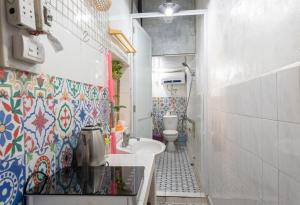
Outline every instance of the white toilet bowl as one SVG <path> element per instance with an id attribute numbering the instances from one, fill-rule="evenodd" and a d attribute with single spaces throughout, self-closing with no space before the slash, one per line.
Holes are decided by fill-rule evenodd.
<path id="1" fill-rule="evenodd" d="M 166 150 L 170 152 L 172 152 L 176 151 L 176 148 L 174 142 L 178 137 L 177 127 L 178 121 L 178 116 L 176 115 L 165 115 L 163 118 L 164 127 L 165 129 L 163 132 L 164 138 L 167 142 L 167 146 Z"/>
<path id="2" fill-rule="evenodd" d="M 167 146 L 166 149 L 168 152 L 172 152 L 176 151 L 176 148 L 174 143 L 175 141 L 178 137 L 178 132 L 175 130 L 164 130 L 163 132 L 164 138 L 167 142 Z"/>

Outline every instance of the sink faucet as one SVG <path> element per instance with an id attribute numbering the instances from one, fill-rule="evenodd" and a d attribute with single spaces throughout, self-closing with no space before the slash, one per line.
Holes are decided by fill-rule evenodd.
<path id="1" fill-rule="evenodd" d="M 137 139 L 135 140 L 140 141 L 140 138 L 136 137 L 130 137 L 130 139 Z"/>
<path id="2" fill-rule="evenodd" d="M 132 139 L 137 139 L 135 140 L 140 141 L 140 138 L 134 137 L 132 136 L 131 138 L 130 133 L 124 132 L 123 135 L 122 147 L 127 147 L 129 143 L 129 140 Z"/>

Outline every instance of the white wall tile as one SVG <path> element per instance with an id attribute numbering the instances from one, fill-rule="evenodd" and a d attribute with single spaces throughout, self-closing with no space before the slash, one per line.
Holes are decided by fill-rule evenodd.
<path id="1" fill-rule="evenodd" d="M 280 122 L 279 125 L 279 170 L 291 176 L 300 181 L 300 144 L 300 124 L 297 124 Z"/>
<path id="2" fill-rule="evenodd" d="M 278 122 L 276 121 L 262 119 L 261 121 L 260 119 L 261 127 L 261 132 L 260 136 L 261 146 L 261 156 L 263 160 L 269 163 L 275 167 L 278 168 Z"/>
<path id="3" fill-rule="evenodd" d="M 280 173 L 279 174 L 279 205 L 299 205 L 300 199 L 300 183 L 296 181 L 292 178 L 284 174 Z"/>
<path id="4" fill-rule="evenodd" d="M 262 194 L 263 192 L 263 197 L 262 199 L 263 205 L 278 205 L 278 169 L 275 168 L 265 163 L 263 163 L 263 177 L 262 179 L 263 183 Z"/>
<path id="5" fill-rule="evenodd" d="M 279 1 L 274 4 L 271 0 L 254 0 L 250 1 L 228 0 L 211 0 L 207 5 L 208 11 L 207 34 L 208 38 L 207 59 L 209 82 L 208 87 L 212 90 L 225 89 L 221 86 L 241 82 L 237 87 L 238 93 L 234 94 L 231 87 L 225 87 L 230 96 L 238 97 L 225 97 L 224 104 L 216 99 L 214 107 L 222 107 L 223 112 L 228 112 L 276 121 L 283 121 L 300 123 L 300 76 L 299 71 L 292 71 L 288 70 L 280 72 L 276 78 L 277 73 L 261 79 L 259 76 L 284 66 L 295 63 L 300 62 L 299 47 L 299 12 L 300 7 L 299 0 Z M 261 147 L 262 151 L 260 161 L 264 161 L 271 166 L 275 166 L 274 171 L 271 167 L 263 169 L 258 163 L 250 163 L 257 157 L 241 148 L 237 145 L 225 148 L 234 150 L 232 154 L 227 151 L 217 153 L 212 150 L 210 156 L 216 160 L 210 165 L 209 180 L 209 194 L 213 194 L 213 203 L 219 205 L 228 204 L 232 205 L 265 204 L 277 205 L 276 198 L 276 190 L 280 189 L 279 193 L 280 205 L 300 205 L 300 199 L 300 179 L 300 129 L 282 125 L 279 144 L 280 156 L 276 160 L 276 122 L 263 121 L 261 125 Z M 264 181 L 264 190 L 261 203 L 254 200 L 258 194 L 253 194 L 253 182 L 258 185 L 257 180 Z M 276 161 L 280 161 L 280 181 L 276 180 Z M 248 137 L 242 138 L 243 146 L 250 146 L 253 141 L 247 142 Z M 240 133 L 241 127 L 233 129 L 229 127 L 230 133 Z M 257 80 L 245 81 L 256 77 L 261 84 L 254 82 Z M 252 167 L 240 168 L 248 162 Z M 260 177 L 254 177 L 259 174 L 250 174 L 251 171 L 262 174 Z M 234 135 L 226 137 L 230 142 Z M 292 178 L 288 177 L 281 172 L 288 173 Z M 253 157 L 252 161 L 246 153 Z M 211 136 L 206 136 L 209 141 Z M 280 12 L 280 20 L 277 19 Z M 221 137 L 215 140 L 223 140 Z M 276 79 L 278 84 L 276 89 Z M 257 168 L 261 168 L 260 173 Z"/>
<path id="6" fill-rule="evenodd" d="M 253 79 L 255 80 L 248 81 L 239 85 L 239 93 L 238 97 L 240 97 L 240 103 L 241 109 L 240 107 L 241 114 L 250 115 L 250 116 L 259 117 L 261 116 L 261 83 L 260 79 Z"/>
<path id="7" fill-rule="evenodd" d="M 282 121 L 295 122 L 296 122 L 300 123 L 300 69 L 299 67 L 297 68 L 290 69 L 279 72 L 278 73 L 278 119 Z"/>
<path id="8" fill-rule="evenodd" d="M 277 74 L 271 74 L 273 75 L 268 75 L 261 78 L 261 88 L 262 102 L 261 113 L 263 118 L 271 119 L 273 120 L 277 120 Z"/>
<path id="9" fill-rule="evenodd" d="M 240 144 L 241 128 L 241 116 L 234 114 L 227 113 L 225 116 L 226 116 L 223 122 L 222 122 L 224 125 L 224 131 L 223 135 L 227 138 L 238 144 Z"/>
<path id="10" fill-rule="evenodd" d="M 249 151 L 258 156 L 262 155 L 261 154 L 260 144 L 261 142 L 261 123 L 259 119 L 250 117 L 241 116 L 241 128 L 240 143 L 243 148 Z"/>

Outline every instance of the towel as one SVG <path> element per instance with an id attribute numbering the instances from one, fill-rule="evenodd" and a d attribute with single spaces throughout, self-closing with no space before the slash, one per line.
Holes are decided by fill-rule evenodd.
<path id="1" fill-rule="evenodd" d="M 110 102 L 114 102 L 114 81 L 112 75 L 112 54 L 109 50 L 107 58 L 108 62 L 108 90 L 109 98 Z"/>

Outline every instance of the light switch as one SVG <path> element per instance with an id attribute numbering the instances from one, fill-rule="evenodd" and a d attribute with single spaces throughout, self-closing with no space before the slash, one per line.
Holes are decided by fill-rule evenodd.
<path id="1" fill-rule="evenodd" d="M 44 48 L 42 44 L 36 41 L 31 37 L 23 35 L 18 34 L 13 36 L 13 54 L 16 59 L 26 62 L 34 64 L 40 64 L 44 62 L 45 58 L 45 53 Z"/>

